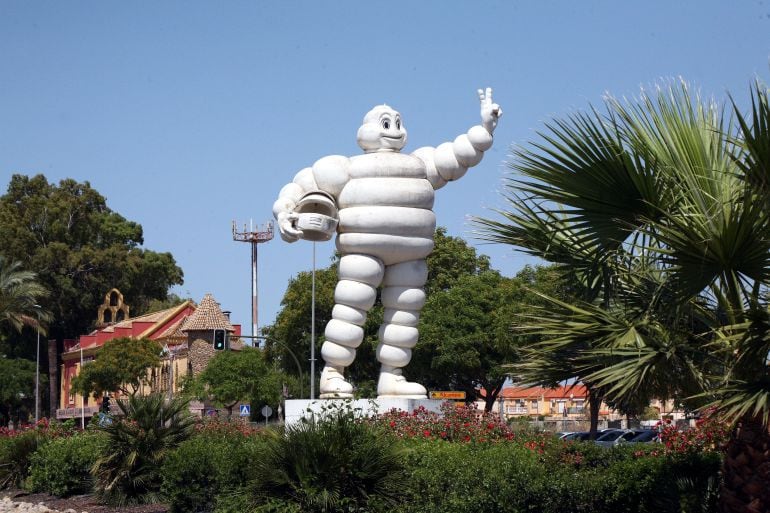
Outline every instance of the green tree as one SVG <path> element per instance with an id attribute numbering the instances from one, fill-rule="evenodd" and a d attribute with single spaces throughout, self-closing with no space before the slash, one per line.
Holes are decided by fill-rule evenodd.
<path id="1" fill-rule="evenodd" d="M 561 298 L 566 292 L 560 275 L 555 268 L 526 266 L 513 278 L 507 278 L 492 270 L 485 270 L 480 273 L 460 276 L 451 287 L 433 293 L 427 300 L 420 322 L 420 344 L 413 361 L 406 370 L 408 374 L 432 389 L 464 390 L 468 401 L 485 400 L 485 411 L 491 411 L 504 383 L 511 375 L 510 363 L 518 358 L 518 348 L 533 337 L 514 331 L 512 324 L 540 300 L 532 291 L 546 291 Z"/>
<path id="2" fill-rule="evenodd" d="M 227 408 L 228 417 L 232 416 L 232 409 L 239 402 L 248 400 L 255 404 L 278 405 L 281 397 L 281 375 L 266 360 L 262 351 L 255 348 L 245 347 L 239 351 L 227 351 L 219 352 L 199 375 L 186 383 L 185 392 L 199 398 L 211 400 L 215 405 Z"/>
<path id="3" fill-rule="evenodd" d="M 420 318 L 420 347 L 415 352 L 414 362 L 406 369 L 407 373 L 420 381 L 430 389 L 465 390 L 467 400 L 472 401 L 482 397 L 486 402 L 486 411 L 490 411 L 507 377 L 508 371 L 501 366 L 514 359 L 514 339 L 507 310 L 512 298 L 512 281 L 493 271 L 486 271 L 477 275 L 472 274 L 460 277 L 452 287 L 433 293 L 428 300 Z"/>
<path id="4" fill-rule="evenodd" d="M 88 182 L 80 183 L 71 179 L 61 180 L 58 185 L 50 184 L 43 175 L 33 176 L 13 175 L 5 195 L 0 196 L 0 238 L 3 242 L 2 253 L 8 261 L 20 261 L 25 268 L 36 273 L 38 282 L 50 292 L 49 297 L 40 297 L 40 304 L 54 316 L 49 329 L 51 338 L 75 337 L 87 331 L 94 321 L 96 306 L 102 302 L 104 294 L 113 287 L 120 288 L 135 313 L 141 313 L 153 299 L 165 299 L 170 286 L 182 283 L 183 274 L 170 253 L 158 253 L 141 248 L 143 242 L 142 229 L 139 224 L 127 220 L 107 206 L 106 201 Z"/>
<path id="5" fill-rule="evenodd" d="M 291 353 L 301 362 L 307 362 L 310 356 L 312 289 L 312 272 L 302 271 L 291 279 L 281 302 L 282 307 L 273 325 L 263 328 L 263 332 L 269 337 L 265 343 L 265 354 L 267 361 L 276 363 L 285 374 L 299 378 L 298 371 Z M 323 329 L 330 319 L 334 303 L 334 290 L 337 280 L 337 267 L 336 262 L 326 268 L 316 270 L 316 309 L 315 314 L 316 356 L 320 361 L 320 349 L 323 339 Z M 299 385 L 290 391 L 294 397 L 299 397 Z M 306 384 L 302 387 L 309 397 L 309 388 Z M 306 372 L 305 377 L 310 375 Z"/>
<path id="6" fill-rule="evenodd" d="M 23 359 L 10 359 L 0 355 L 0 425 L 4 425 L 13 418 L 18 418 L 20 408 L 31 413 L 34 409 L 35 371 L 35 362 Z M 41 376 L 41 387 L 45 384 L 45 376 Z M 26 420 L 26 415 L 20 416 Z"/>
<path id="7" fill-rule="evenodd" d="M 434 292 L 448 289 L 458 282 L 461 277 L 469 275 L 477 275 L 490 269 L 489 257 L 485 255 L 478 255 L 475 249 L 467 243 L 464 239 L 447 235 L 445 227 L 437 227 L 434 237 L 434 249 L 427 258 L 428 270 L 428 279 L 425 286 L 426 295 L 430 295 Z"/>
<path id="8" fill-rule="evenodd" d="M 44 323 L 50 320 L 50 316 L 39 304 L 48 294 L 45 288 L 37 282 L 37 276 L 33 272 L 21 270 L 21 263 L 17 261 L 13 262 L 8 260 L 5 256 L 0 255 L 0 325 L 8 325 L 18 332 L 22 331 L 23 327 L 28 326 L 45 334 L 45 327 Z"/>
<path id="9" fill-rule="evenodd" d="M 93 393 L 96 398 L 106 392 L 120 391 L 125 394 L 135 395 L 142 384 L 147 384 L 149 370 L 160 365 L 160 355 L 161 349 L 157 342 L 144 338 L 137 339 L 128 337 L 123 337 L 107 341 L 98 352 L 94 361 L 84 364 L 78 375 L 72 380 L 72 390 L 83 395 L 88 395 Z"/>
<path id="10" fill-rule="evenodd" d="M 577 114 L 549 125 L 542 141 L 517 150 L 507 190 L 510 210 L 503 212 L 504 221 L 480 220 L 489 239 L 512 244 L 557 263 L 580 278 L 586 292 L 583 302 L 571 304 L 550 299 L 552 307 L 531 320 L 530 329 L 546 338 L 532 350 L 543 355 L 540 362 L 520 370 L 538 382 L 538 371 L 562 370 L 601 388 L 610 401 L 630 405 L 646 394 L 691 396 L 693 390 L 702 390 L 699 400 L 707 400 L 736 424 L 723 469 L 722 511 L 769 510 L 770 503 L 762 491 L 770 488 L 768 478 L 754 471 L 770 461 L 764 449 L 770 444 L 770 369 L 766 363 L 770 345 L 770 318 L 767 293 L 770 276 L 770 105 L 768 89 L 757 82 L 752 90 L 752 108 L 747 116 L 733 102 L 731 110 L 691 95 L 686 85 L 662 87 L 656 95 L 629 102 L 607 99 L 605 113 Z"/>

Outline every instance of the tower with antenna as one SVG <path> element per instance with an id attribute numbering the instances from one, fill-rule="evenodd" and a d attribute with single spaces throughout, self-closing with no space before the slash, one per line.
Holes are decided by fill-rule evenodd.
<path id="1" fill-rule="evenodd" d="M 237 229 L 235 220 L 232 225 L 232 233 L 234 241 L 251 243 L 251 267 L 252 289 L 252 325 L 251 336 L 256 337 L 259 335 L 258 330 L 258 291 L 257 287 L 258 279 L 257 269 L 258 255 L 258 244 L 267 242 L 273 239 L 273 223 L 269 222 L 262 226 L 254 227 L 250 220 L 247 232 L 246 224 L 240 233 Z M 253 341 L 258 339 L 252 338 Z"/>

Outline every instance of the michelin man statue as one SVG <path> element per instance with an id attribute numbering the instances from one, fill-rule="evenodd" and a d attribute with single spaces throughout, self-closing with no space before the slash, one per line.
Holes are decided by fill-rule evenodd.
<path id="1" fill-rule="evenodd" d="M 400 113 L 386 105 L 376 106 L 366 114 L 356 140 L 365 153 L 351 157 L 334 155 L 324 157 L 297 173 L 292 182 L 282 188 L 272 210 L 282 238 L 290 243 L 299 239 L 328 240 L 337 229 L 336 244 L 341 256 L 332 317 L 325 329 L 325 339 L 321 351 L 325 364 L 320 377 L 320 398 L 350 398 L 354 388 L 344 379 L 344 369 L 354 361 L 357 349 L 364 337 L 363 326 L 377 296 L 377 287 L 382 286 L 381 298 L 384 309 L 384 321 L 379 330 L 379 344 L 375 355 L 381 365 L 377 396 L 416 399 L 426 398 L 426 389 L 420 384 L 406 381 L 401 370 L 409 363 L 418 338 L 419 314 L 426 300 L 423 288 L 428 274 L 426 258 L 432 250 L 436 222 L 433 211 L 434 191 L 463 176 L 469 167 L 477 165 L 492 144 L 494 131 L 503 110 L 492 101 L 492 89 L 478 90 L 481 106 L 481 124 L 474 126 L 451 142 L 446 142 L 435 148 L 423 147 L 410 154 L 401 153 L 408 139 Z"/>

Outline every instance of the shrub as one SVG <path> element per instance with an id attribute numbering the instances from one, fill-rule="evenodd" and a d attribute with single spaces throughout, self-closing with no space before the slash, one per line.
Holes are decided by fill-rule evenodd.
<path id="1" fill-rule="evenodd" d="M 539 476 L 547 472 L 531 452 L 520 445 L 508 443 L 492 444 L 461 444 L 438 441 L 431 442 L 412 440 L 405 443 L 410 450 L 405 452 L 406 474 L 410 475 L 402 511 L 418 513 L 439 513 L 459 511 L 489 512 L 518 511 L 518 505 L 526 503 L 531 495 L 541 496 L 531 490 L 541 482 Z"/>
<path id="2" fill-rule="evenodd" d="M 379 426 L 391 432 L 399 438 L 412 438 L 437 439 L 460 442 L 482 442 L 514 439 L 516 435 L 512 429 L 502 421 L 498 415 L 478 411 L 475 404 L 457 406 L 451 402 L 446 402 L 441 405 L 441 414 L 428 411 L 423 406 L 411 413 L 394 410 L 378 416 L 369 421 L 372 425 Z"/>
<path id="3" fill-rule="evenodd" d="M 31 456 L 43 441 L 41 435 L 34 430 L 29 430 L 5 437 L 0 440 L 0 489 L 7 488 L 18 488 L 22 487 L 29 473 L 30 459 Z"/>
<path id="4" fill-rule="evenodd" d="M 724 420 L 717 417 L 713 409 L 704 412 L 701 418 L 696 421 L 696 426 L 691 429 L 679 430 L 668 421 L 662 424 L 660 437 L 667 452 L 682 454 L 686 453 L 717 452 L 723 451 L 730 437 L 730 426 Z"/>
<path id="5" fill-rule="evenodd" d="M 266 438 L 265 454 L 256 464 L 258 476 L 256 494 L 263 511 L 267 512 L 282 502 L 299 506 L 302 512 L 337 512 L 389 510 L 398 500 L 404 485 L 400 458 L 394 447 L 394 439 L 374 429 L 366 423 L 354 418 L 353 412 L 342 410 L 327 412 L 321 420 L 298 424 L 287 429 L 285 436 L 275 433 Z"/>
<path id="6" fill-rule="evenodd" d="M 653 456 L 632 447 L 606 450 L 591 444 L 567 444 L 561 443 L 530 448 L 524 444 L 505 442 L 490 444 L 462 444 L 412 439 L 402 441 L 409 449 L 405 454 L 406 473 L 411 477 L 405 489 L 405 501 L 400 510 L 406 513 L 441 513 L 459 511 L 486 513 L 526 512 L 559 513 L 613 513 L 621 511 L 632 513 L 679 513 L 683 506 L 697 502 L 698 494 L 707 494 L 709 477 L 717 476 L 718 456 L 699 454 L 675 458 L 662 455 Z M 686 491 L 676 479 L 690 478 L 696 483 L 692 489 Z"/>
<path id="7" fill-rule="evenodd" d="M 132 396 L 127 401 L 118 400 L 117 404 L 123 416 L 115 419 L 113 423 L 99 428 L 107 437 L 108 448 L 95 463 L 93 472 L 96 494 L 109 505 L 121 505 L 157 502 L 161 500 L 160 488 L 162 483 L 160 468 L 168 454 L 192 434 L 194 421 L 187 411 L 187 401 L 177 398 L 168 402 L 160 394 L 146 396 Z"/>
<path id="8" fill-rule="evenodd" d="M 175 513 L 211 511 L 214 507 L 217 496 L 231 493 L 236 489 L 245 485 L 252 473 L 252 463 L 260 458 L 263 443 L 262 436 L 242 422 L 224 422 L 219 421 L 199 423 L 197 433 L 190 439 L 182 443 L 165 461 L 161 473 L 163 477 L 162 491 L 170 505 L 171 511 Z"/>
<path id="9" fill-rule="evenodd" d="M 74 436 L 56 439 L 39 447 L 31 457 L 30 473 L 25 485 L 27 489 L 33 492 L 44 492 L 59 496 L 66 496 L 79 493 L 88 493 L 94 484 L 90 472 L 92 466 L 106 446 L 106 438 L 100 433 L 87 432 L 75 434 Z"/>
<path id="10" fill-rule="evenodd" d="M 37 449 L 49 441 L 59 437 L 68 436 L 74 432 L 74 423 L 70 422 L 66 423 L 53 422 L 49 423 L 48 419 L 41 419 L 36 426 L 26 426 L 22 429 L 13 431 L 3 430 L 0 434 L 0 489 L 12 487 L 21 488 L 29 474 L 31 456 Z"/>

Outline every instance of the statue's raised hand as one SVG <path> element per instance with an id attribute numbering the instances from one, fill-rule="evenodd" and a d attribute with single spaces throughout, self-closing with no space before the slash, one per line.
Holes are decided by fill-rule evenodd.
<path id="1" fill-rule="evenodd" d="M 489 87 L 485 90 L 479 89 L 478 93 L 481 105 L 481 112 L 482 126 L 491 134 L 493 133 L 496 127 L 498 120 L 502 115 L 502 110 L 500 106 L 492 101 L 492 88 Z"/>

